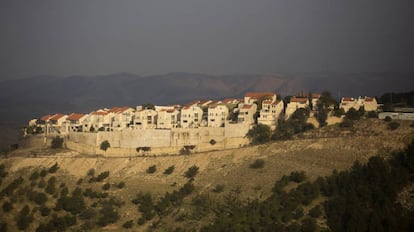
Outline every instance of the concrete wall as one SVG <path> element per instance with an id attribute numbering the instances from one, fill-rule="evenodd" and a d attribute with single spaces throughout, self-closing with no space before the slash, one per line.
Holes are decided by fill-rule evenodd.
<path id="1" fill-rule="evenodd" d="M 250 142 L 245 136 L 251 126 L 244 124 L 229 124 L 225 127 L 219 128 L 200 127 L 202 128 L 174 128 L 170 130 L 151 129 L 143 130 L 129 130 L 109 132 L 99 132 L 95 133 L 81 132 L 70 132 L 65 141 L 67 148 L 86 154 L 101 154 L 107 156 L 117 156 L 146 155 L 178 154 L 181 149 L 187 145 L 195 145 L 194 152 L 198 152 L 234 148 L 246 145 Z M 110 143 L 110 148 L 106 151 L 100 150 L 100 144 L 106 140 Z M 151 151 L 137 151 L 137 147 L 150 147 Z M 212 139 L 215 142 L 212 144 Z"/>

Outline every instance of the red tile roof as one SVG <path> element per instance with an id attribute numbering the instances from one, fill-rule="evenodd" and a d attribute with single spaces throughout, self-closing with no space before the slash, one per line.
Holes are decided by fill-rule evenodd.
<path id="1" fill-rule="evenodd" d="M 56 115 L 52 115 L 54 116 L 49 119 L 49 120 L 53 121 L 57 121 L 58 120 L 65 116 L 66 115 L 60 114 L 54 114 Z"/>
<path id="2" fill-rule="evenodd" d="M 123 106 L 125 107 L 114 107 L 108 110 L 109 113 L 122 113 L 131 108 L 127 106 Z"/>
<path id="3" fill-rule="evenodd" d="M 96 112 L 92 112 L 91 115 L 98 115 L 96 116 L 102 115 L 106 115 L 109 113 L 105 111 L 94 111 Z"/>
<path id="4" fill-rule="evenodd" d="M 84 114 L 73 113 L 71 114 L 67 117 L 67 120 L 76 121 L 80 119 L 86 115 Z"/>
<path id="5" fill-rule="evenodd" d="M 198 100 L 193 100 L 195 101 L 191 101 L 191 102 L 184 105 L 183 108 L 189 108 L 189 107 L 200 103 L 200 101 Z"/>
<path id="6" fill-rule="evenodd" d="M 349 102 L 356 100 L 355 99 L 351 97 L 343 97 L 342 100 L 342 102 L 348 101 Z"/>
<path id="7" fill-rule="evenodd" d="M 290 101 L 290 102 L 294 102 L 305 103 L 308 101 L 308 98 L 304 98 L 292 97 Z"/>
<path id="8" fill-rule="evenodd" d="M 245 105 L 241 108 L 243 109 L 247 109 L 247 110 L 252 108 L 254 106 L 252 105 Z"/>
<path id="9" fill-rule="evenodd" d="M 47 114 L 49 115 L 46 115 L 40 118 L 41 121 L 45 121 L 50 120 L 51 117 L 52 119 L 53 115 Z"/>
<path id="10" fill-rule="evenodd" d="M 253 99 L 257 99 L 265 97 L 272 97 L 276 94 L 275 93 L 269 92 L 249 92 L 245 94 L 245 97 L 249 97 Z"/>

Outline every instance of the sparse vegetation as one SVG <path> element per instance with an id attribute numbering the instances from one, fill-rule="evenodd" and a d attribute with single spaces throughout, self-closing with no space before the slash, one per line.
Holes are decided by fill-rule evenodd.
<path id="1" fill-rule="evenodd" d="M 249 165 L 250 168 L 255 169 L 263 168 L 265 163 L 266 162 L 262 159 L 256 159 L 254 162 Z"/>
<path id="2" fill-rule="evenodd" d="M 262 144 L 270 141 L 272 134 L 271 128 L 269 126 L 261 124 L 258 124 L 253 127 L 253 128 L 249 130 L 246 136 L 248 137 L 253 145 Z"/>
<path id="3" fill-rule="evenodd" d="M 400 127 L 400 123 L 399 123 L 395 121 L 391 121 L 393 122 L 389 122 L 388 127 L 389 130 L 395 130 L 399 128 Z"/>
<path id="4" fill-rule="evenodd" d="M 59 149 L 63 147 L 63 145 L 64 139 L 59 137 L 60 136 L 56 136 L 56 137 L 52 139 L 51 146 L 52 149 Z"/>
<path id="5" fill-rule="evenodd" d="M 147 169 L 147 173 L 150 174 L 151 174 L 157 171 L 157 166 L 155 165 L 151 165 L 153 166 L 149 166 Z"/>
<path id="6" fill-rule="evenodd" d="M 102 142 L 100 146 L 100 149 L 104 151 L 106 151 L 109 147 L 110 149 L 110 143 L 106 140 Z"/>
<path id="7" fill-rule="evenodd" d="M 163 174 L 170 175 L 168 174 L 172 174 L 173 170 L 174 172 L 175 166 L 173 165 L 171 166 L 170 166 L 166 169 L 164 170 Z"/>
<path id="8" fill-rule="evenodd" d="M 213 190 L 212 191 L 216 193 L 220 193 L 224 191 L 224 188 L 225 186 L 221 184 L 217 184 Z"/>
<path id="9" fill-rule="evenodd" d="M 197 175 L 199 168 L 200 167 L 198 167 L 194 165 L 190 167 L 184 174 L 185 177 L 190 178 L 190 179 L 195 177 Z"/>

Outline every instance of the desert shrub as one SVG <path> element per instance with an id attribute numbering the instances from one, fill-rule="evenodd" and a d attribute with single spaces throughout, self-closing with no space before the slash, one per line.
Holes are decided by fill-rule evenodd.
<path id="1" fill-rule="evenodd" d="M 51 148 L 54 149 L 58 149 L 63 147 L 63 140 L 64 142 L 63 138 L 61 138 L 58 136 L 57 136 L 54 138 L 53 139 L 51 143 Z"/>
<path id="2" fill-rule="evenodd" d="M 355 123 L 351 120 L 346 118 L 338 125 L 342 128 L 352 128 L 354 124 Z"/>
<path id="3" fill-rule="evenodd" d="M 125 187 L 125 182 L 122 181 L 120 182 L 116 185 L 117 187 L 117 188 L 121 189 Z"/>
<path id="4" fill-rule="evenodd" d="M 209 143 L 212 145 L 215 145 L 216 143 L 217 142 L 213 139 L 211 139 Z"/>
<path id="5" fill-rule="evenodd" d="M 156 165 L 153 165 L 149 167 L 148 168 L 146 171 L 148 174 L 151 174 L 156 172 Z"/>
<path id="6" fill-rule="evenodd" d="M 377 112 L 375 111 L 370 111 L 367 113 L 367 117 L 370 118 L 377 118 L 378 116 Z"/>
<path id="7" fill-rule="evenodd" d="M 9 196 L 13 195 L 13 193 L 24 181 L 24 180 L 21 176 L 15 179 L 0 192 L 0 197 L 5 195 Z"/>
<path id="8" fill-rule="evenodd" d="M 80 211 L 79 218 L 83 220 L 88 220 L 94 218 L 97 214 L 95 210 L 96 209 L 91 208 L 88 208 L 84 209 L 81 213 Z"/>
<path id="9" fill-rule="evenodd" d="M 164 170 L 163 174 L 169 175 L 170 174 L 174 171 L 175 167 L 173 164 L 172 166 L 170 166 L 166 169 Z"/>
<path id="10" fill-rule="evenodd" d="M 40 188 L 44 188 L 46 185 L 46 183 L 44 179 L 41 179 L 38 184 L 37 187 Z"/>
<path id="11" fill-rule="evenodd" d="M 350 120 L 359 120 L 361 117 L 360 113 L 355 109 L 354 108 L 350 108 L 348 111 L 347 113 L 346 111 L 345 118 L 346 118 Z"/>
<path id="12" fill-rule="evenodd" d="M 93 177 L 95 174 L 95 170 L 96 169 L 92 168 L 88 170 L 87 175 L 88 176 L 89 176 Z"/>
<path id="13" fill-rule="evenodd" d="M 122 224 L 123 228 L 128 229 L 133 227 L 133 220 L 128 220 L 130 221 L 126 221 L 123 225 Z"/>
<path id="14" fill-rule="evenodd" d="M 317 218 L 321 216 L 322 212 L 321 207 L 318 205 L 314 207 L 309 211 L 309 215 L 314 218 Z"/>
<path id="15" fill-rule="evenodd" d="M 41 214 L 41 216 L 45 217 L 48 216 L 49 216 L 51 210 L 47 207 L 43 205 L 44 206 L 41 206 L 39 210 Z"/>
<path id="16" fill-rule="evenodd" d="M 0 222 L 0 232 L 7 232 L 8 230 L 8 224 L 5 222 Z"/>
<path id="17" fill-rule="evenodd" d="M 265 163 L 266 162 L 262 159 L 256 159 L 256 160 L 248 166 L 251 168 L 256 169 L 263 168 Z"/>
<path id="18" fill-rule="evenodd" d="M 289 180 L 294 182 L 299 183 L 305 180 L 306 178 L 305 172 L 303 171 L 294 171 L 293 173 L 292 171 L 289 177 Z"/>
<path id="19" fill-rule="evenodd" d="M 270 141 L 272 134 L 271 128 L 269 126 L 262 124 L 257 124 L 251 129 L 250 129 L 246 135 L 250 140 L 253 145 L 262 144 Z"/>
<path id="20" fill-rule="evenodd" d="M 395 130 L 400 127 L 400 123 L 393 121 L 394 122 L 390 122 L 388 125 L 388 129 L 391 130 Z"/>
<path id="21" fill-rule="evenodd" d="M 295 220 L 302 218 L 304 214 L 304 211 L 302 207 L 298 207 L 293 213 L 293 215 L 292 215 L 294 219 L 297 219 Z"/>
<path id="22" fill-rule="evenodd" d="M 90 183 L 95 182 L 100 182 L 108 177 L 110 173 L 108 172 L 110 171 L 105 171 L 101 173 L 96 177 L 92 177 L 89 181 Z"/>
<path id="23" fill-rule="evenodd" d="M 49 173 L 56 173 L 56 172 L 59 168 L 57 161 L 53 166 L 51 166 L 48 170 Z"/>
<path id="24" fill-rule="evenodd" d="M 5 201 L 2 206 L 3 212 L 8 213 L 6 212 L 10 212 L 13 208 L 13 204 L 10 202 L 9 201 Z"/>
<path id="25" fill-rule="evenodd" d="M 105 191 L 110 189 L 110 184 L 109 183 L 105 183 L 102 187 L 103 191 L 104 189 Z"/>
<path id="26" fill-rule="evenodd" d="M 38 171 L 37 170 L 35 171 L 30 175 L 29 180 L 37 180 L 39 177 L 40 176 Z"/>
<path id="27" fill-rule="evenodd" d="M 110 149 L 110 143 L 106 140 L 102 142 L 100 146 L 100 149 L 104 151 L 106 151 L 109 147 Z"/>
<path id="28" fill-rule="evenodd" d="M 108 202 L 104 202 L 99 212 L 99 216 L 97 221 L 97 225 L 103 227 L 109 224 L 115 223 L 119 218 L 119 215 L 112 204 Z"/>
<path id="29" fill-rule="evenodd" d="M 81 185 L 83 181 L 83 178 L 79 178 L 76 184 L 79 185 Z"/>
<path id="30" fill-rule="evenodd" d="M 212 191 L 216 193 L 220 193 L 224 191 L 224 185 L 221 184 L 217 184 L 213 190 Z"/>
<path id="31" fill-rule="evenodd" d="M 51 195 L 53 195 L 56 191 L 56 187 L 55 185 L 56 181 L 56 177 L 53 176 L 49 178 L 47 185 L 45 189 L 45 192 Z"/>
<path id="32" fill-rule="evenodd" d="M 26 230 L 31 223 L 32 223 L 33 219 L 33 217 L 30 213 L 30 209 L 28 205 L 25 205 L 21 210 L 18 215 L 16 219 L 16 224 L 19 230 Z"/>
<path id="33" fill-rule="evenodd" d="M 393 119 L 389 116 L 386 116 L 384 119 L 384 121 L 389 122 L 393 121 L 391 120 Z"/>
<path id="34" fill-rule="evenodd" d="M 44 167 L 40 172 L 40 174 L 38 174 L 42 177 L 45 177 L 48 173 L 48 172 Z"/>
<path id="35" fill-rule="evenodd" d="M 47 203 L 47 198 L 46 194 L 39 192 L 34 192 L 31 200 L 35 202 L 35 203 L 39 205 L 43 205 L 46 201 Z"/>
<path id="36" fill-rule="evenodd" d="M 185 177 L 190 178 L 194 178 L 197 174 L 199 169 L 200 168 L 194 165 L 190 167 L 184 174 Z"/>
<path id="37" fill-rule="evenodd" d="M 318 231 L 318 226 L 315 219 L 307 217 L 303 221 L 302 219 L 301 231 L 304 232 L 313 232 Z"/>

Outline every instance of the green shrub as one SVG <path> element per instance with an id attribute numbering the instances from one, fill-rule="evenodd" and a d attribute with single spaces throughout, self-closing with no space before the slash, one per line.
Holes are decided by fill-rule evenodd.
<path id="1" fill-rule="evenodd" d="M 251 168 L 256 169 L 263 168 L 265 163 L 266 162 L 262 159 L 256 159 L 256 160 L 248 166 Z"/>
<path id="2" fill-rule="evenodd" d="M 40 173 L 41 178 L 42 177 L 45 177 L 48 173 L 46 169 L 44 168 L 43 168 Z"/>
<path id="3" fill-rule="evenodd" d="M 400 123 L 393 121 L 394 122 L 389 122 L 388 127 L 389 130 L 395 130 L 400 127 Z"/>
<path id="4" fill-rule="evenodd" d="M 47 207 L 43 205 L 44 206 L 41 206 L 39 210 L 40 210 L 41 216 L 45 217 L 49 215 L 51 210 Z"/>
<path id="5" fill-rule="evenodd" d="M 170 166 L 166 169 L 164 170 L 163 174 L 169 175 L 170 174 L 174 171 L 175 167 L 173 164 L 172 166 Z"/>
<path id="6" fill-rule="evenodd" d="M 13 204 L 10 202 L 9 201 L 5 201 L 2 206 L 3 212 L 8 213 L 6 212 L 10 212 L 13 208 Z"/>
<path id="7" fill-rule="evenodd" d="M 338 125 L 342 128 L 352 128 L 354 124 L 355 123 L 351 120 L 346 118 Z"/>
<path id="8" fill-rule="evenodd" d="M 290 181 L 292 181 L 298 183 L 299 183 L 305 180 L 306 178 L 305 172 L 303 171 L 294 171 L 293 173 L 292 171 L 289 177 Z"/>
<path id="9" fill-rule="evenodd" d="M 40 176 L 38 171 L 34 171 L 29 178 L 29 180 L 37 180 L 39 177 Z"/>
<path id="10" fill-rule="evenodd" d="M 59 168 L 57 161 L 53 166 L 51 166 L 48 170 L 49 173 L 56 173 L 56 172 Z"/>
<path id="11" fill-rule="evenodd" d="M 28 205 L 25 205 L 21 210 L 18 215 L 16 219 L 16 224 L 19 230 L 26 230 L 32 222 L 33 221 L 33 217 L 30 213 L 30 209 Z"/>
<path id="12" fill-rule="evenodd" d="M 106 140 L 102 142 L 100 146 L 100 149 L 104 151 L 106 151 L 109 147 L 110 149 L 110 143 Z"/>
<path id="13" fill-rule="evenodd" d="M 53 139 L 51 143 L 51 148 L 54 149 L 58 149 L 63 147 L 63 140 L 64 142 L 63 138 L 61 138 L 58 136 L 57 136 L 54 138 Z"/>
<path id="14" fill-rule="evenodd" d="M 194 178 L 197 174 L 199 169 L 200 168 L 194 165 L 188 169 L 184 174 L 185 177 L 190 178 Z"/>
<path id="15" fill-rule="evenodd" d="M 146 171 L 147 173 L 151 174 L 156 172 L 156 165 L 153 165 L 149 167 Z"/>
<path id="16" fill-rule="evenodd" d="M 272 136 L 272 132 L 270 127 L 266 125 L 262 124 L 257 124 L 251 129 L 250 129 L 246 135 L 250 140 L 252 145 L 262 144 L 270 141 Z"/>
<path id="17" fill-rule="evenodd" d="M 359 120 L 361 117 L 360 113 L 355 109 L 354 108 L 350 108 L 348 111 L 347 113 L 346 111 L 345 118 L 346 118 L 350 120 Z"/>
<path id="18" fill-rule="evenodd" d="M 212 191 L 216 193 L 220 193 L 224 191 L 224 185 L 219 184 L 218 183 Z"/>
<path id="19" fill-rule="evenodd" d="M 121 182 L 117 184 L 117 188 L 121 189 L 125 187 L 125 182 L 121 181 Z"/>
<path id="20" fill-rule="evenodd" d="M 377 118 L 378 116 L 377 112 L 375 111 L 370 111 L 367 113 L 367 117 L 370 118 Z"/>
<path id="21" fill-rule="evenodd" d="M 46 183 L 44 179 L 41 179 L 38 184 L 38 186 L 37 184 L 38 188 L 44 188 L 46 185 Z"/>
<path id="22" fill-rule="evenodd" d="M 102 187 L 103 191 L 104 189 L 105 191 L 110 189 L 110 184 L 109 183 L 105 183 Z"/>
<path id="23" fill-rule="evenodd" d="M 133 220 L 128 220 L 130 221 L 126 221 L 123 225 L 122 224 L 123 228 L 128 229 L 133 227 Z"/>
<path id="24" fill-rule="evenodd" d="M 95 174 L 95 169 L 92 168 L 88 170 L 87 175 L 88 176 L 89 176 L 93 177 Z"/>
<path id="25" fill-rule="evenodd" d="M 309 211 L 309 215 L 314 218 L 317 218 L 321 216 L 322 212 L 321 207 L 318 205 L 314 207 Z"/>
<path id="26" fill-rule="evenodd" d="M 110 171 L 105 171 L 101 173 L 96 177 L 97 178 L 92 177 L 89 182 L 91 183 L 92 182 L 100 182 L 108 177 L 110 173 L 108 172 Z"/>

